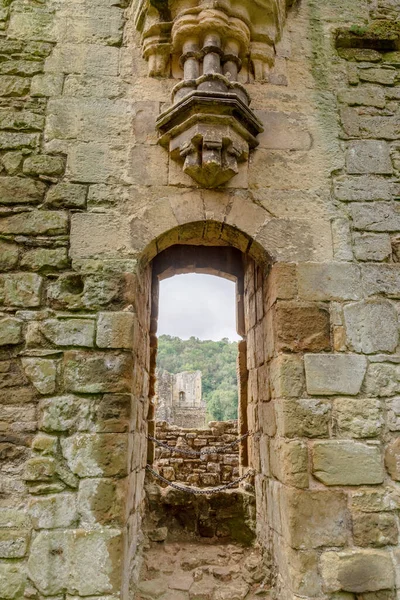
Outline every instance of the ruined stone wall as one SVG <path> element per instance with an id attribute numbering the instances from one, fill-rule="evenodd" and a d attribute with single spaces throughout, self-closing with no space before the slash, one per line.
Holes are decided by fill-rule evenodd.
<path id="1" fill-rule="evenodd" d="M 173 374 L 157 369 L 156 375 L 155 394 L 154 402 L 156 409 L 156 421 L 165 421 L 183 428 L 200 428 L 206 425 L 206 416 L 207 410 L 205 402 L 202 401 L 202 380 L 200 371 L 192 372 L 185 372 Z"/>
<path id="2" fill-rule="evenodd" d="M 173 453 L 161 447 L 156 447 L 154 465 L 159 473 L 170 481 L 175 481 L 199 487 L 209 487 L 231 482 L 239 477 L 239 446 L 235 446 L 221 454 L 215 453 L 208 454 L 203 457 L 191 457 L 177 453 Z M 170 425 L 164 422 L 158 422 L 156 428 L 156 438 L 170 446 L 199 451 L 208 447 L 216 448 L 224 446 L 238 439 L 237 421 L 228 421 L 226 422 L 210 422 L 208 428 L 200 429 L 189 429 Z"/>
<path id="3" fill-rule="evenodd" d="M 249 443 L 249 464 L 256 469 L 257 530 L 273 564 L 272 598 L 394 598 L 399 590 L 399 545 L 398 536 L 399 390 L 398 301 L 400 294 L 398 254 L 399 146 L 399 47 L 385 20 L 398 21 L 397 0 L 302 0 L 290 12 L 268 81 L 246 80 L 254 109 L 265 126 L 258 148 L 224 189 L 200 189 L 157 143 L 155 121 L 176 80 L 148 78 L 133 20 L 134 6 L 124 0 L 8 0 L 1 3 L 0 74 L 0 200 L 1 398 L 0 597 L 10 600 L 39 597 L 128 596 L 129 582 L 135 578 L 142 512 L 147 445 L 146 432 L 154 433 L 154 379 L 156 332 L 151 259 L 174 243 L 233 246 L 264 266 L 246 269 L 246 342 L 241 349 L 249 370 L 247 423 L 262 433 L 260 443 Z M 352 39 L 335 49 L 336 30 L 356 24 L 360 40 L 385 40 L 357 53 Z M 369 22 L 384 27 L 368 37 Z M 389 52 L 387 39 L 395 40 Z"/>

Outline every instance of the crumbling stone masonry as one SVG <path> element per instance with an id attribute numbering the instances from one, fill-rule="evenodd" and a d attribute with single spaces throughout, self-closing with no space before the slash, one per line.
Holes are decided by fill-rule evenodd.
<path id="1" fill-rule="evenodd" d="M 231 482 L 239 477 L 239 446 L 236 445 L 220 453 L 212 452 L 199 457 L 189 456 L 179 452 L 175 453 L 161 447 L 156 447 L 154 466 L 161 475 L 171 481 L 175 481 L 199 487 L 217 486 Z M 224 422 L 210 422 L 207 429 L 189 429 L 172 426 L 165 422 L 156 422 L 156 438 L 167 445 L 178 449 L 199 451 L 212 450 L 223 447 L 237 440 L 238 436 L 238 426 L 237 421 L 228 421 Z"/>
<path id="2" fill-rule="evenodd" d="M 206 404 L 202 399 L 202 376 L 201 371 L 189 372 L 184 372 L 173 374 L 157 368 L 156 375 L 154 401 L 156 414 L 155 417 L 157 421 L 164 421 L 182 428 L 198 428 L 205 427 L 206 423 L 207 409 Z"/>
<path id="3" fill-rule="evenodd" d="M 392 600 L 400 595 L 399 499 L 400 463 L 400 357 L 398 327 L 400 288 L 399 242 L 400 158 L 400 56 L 398 0 L 301 0 L 288 5 L 282 0 L 159 1 L 117 0 L 2 0 L 0 4 L 0 303 L 0 426 L 0 599 L 9 600 L 73 597 L 129 598 L 137 582 L 143 526 L 145 466 L 155 452 L 145 435 L 154 433 L 154 406 L 158 281 L 177 272 L 207 272 L 237 281 L 240 391 L 239 431 L 258 431 L 240 450 L 240 470 L 255 469 L 257 542 L 269 558 L 271 599 Z"/>

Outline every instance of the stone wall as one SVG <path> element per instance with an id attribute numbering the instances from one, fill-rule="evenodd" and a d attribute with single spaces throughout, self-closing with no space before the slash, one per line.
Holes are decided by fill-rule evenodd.
<path id="1" fill-rule="evenodd" d="M 205 426 L 207 409 L 205 402 L 202 401 L 202 376 L 200 371 L 172 374 L 163 370 L 157 369 L 156 375 L 154 403 L 156 408 L 156 421 L 164 421 L 182 428 L 200 428 Z"/>
<path id="2" fill-rule="evenodd" d="M 59 596 L 127 598 L 137 577 L 144 499 L 145 464 L 153 459 L 145 434 L 154 434 L 154 386 L 157 342 L 157 282 L 152 275 L 153 260 L 174 246 L 185 245 L 186 269 L 236 278 L 243 321 L 239 323 L 245 339 L 240 347 L 240 429 L 257 429 L 261 437 L 242 449 L 243 463 L 255 469 L 258 540 L 270 557 L 273 572 L 271 594 L 274 599 L 394 598 L 399 592 L 400 553 L 398 523 L 400 353 L 398 339 L 398 303 L 400 298 L 399 231 L 399 8 L 396 0 L 301 0 L 290 12 L 268 73 L 260 78 L 247 69 L 242 83 L 251 94 L 253 110 L 265 126 L 257 147 L 226 186 L 212 190 L 199 187 L 157 142 L 155 119 L 168 101 L 180 69 L 163 78 L 149 78 L 135 24 L 136 4 L 123 0 L 3 0 L 0 5 L 0 269 L 1 476 L 0 485 L 0 597 L 9 600 Z M 215 257 L 231 247 L 243 258 L 245 277 Z M 195 261 L 187 248 L 213 248 L 206 261 Z"/>
<path id="3" fill-rule="evenodd" d="M 154 465 L 159 473 L 169 480 L 199 487 L 210 487 L 231 482 L 239 477 L 239 446 L 237 445 L 221 454 L 215 453 L 208 454 L 204 457 L 191 457 L 177 453 L 173 453 L 156 445 Z M 192 449 L 198 451 L 209 447 L 214 448 L 225 446 L 238 438 L 238 429 L 236 420 L 225 422 L 210 422 L 207 429 L 184 429 L 177 426 L 172 426 L 165 422 L 158 422 L 156 428 L 156 438 L 170 446 L 186 449 Z"/>

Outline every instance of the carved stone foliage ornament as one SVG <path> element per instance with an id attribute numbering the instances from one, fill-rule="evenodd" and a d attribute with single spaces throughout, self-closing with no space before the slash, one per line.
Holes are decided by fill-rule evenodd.
<path id="1" fill-rule="evenodd" d="M 150 76 L 167 77 L 171 75 L 180 80 L 172 91 L 172 105 L 160 115 L 157 124 L 160 135 L 160 144 L 168 148 L 172 158 L 182 163 L 184 171 L 203 187 L 217 187 L 229 181 L 238 171 L 238 163 L 246 161 L 250 150 L 258 145 L 256 137 L 263 129 L 261 123 L 249 107 L 250 98 L 243 84 L 252 79 L 265 80 L 274 61 L 274 46 L 282 33 L 287 7 L 287 0 L 140 0 L 136 12 L 136 25 L 141 33 L 144 58 L 148 60 Z"/>

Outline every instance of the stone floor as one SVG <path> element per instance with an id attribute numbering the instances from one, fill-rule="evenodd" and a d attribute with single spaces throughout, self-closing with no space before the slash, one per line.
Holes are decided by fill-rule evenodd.
<path id="1" fill-rule="evenodd" d="M 247 600 L 256 599 L 261 600 L 269 598 L 268 587 L 264 582 L 265 572 L 261 555 L 258 549 L 253 547 L 245 548 L 238 544 L 224 544 L 214 543 L 210 540 L 198 540 L 194 542 L 150 542 L 145 550 L 140 582 L 132 600 Z"/>
<path id="2" fill-rule="evenodd" d="M 255 504 L 254 495 L 242 489 L 229 490 L 211 495 L 195 496 L 170 488 L 162 488 L 150 483 L 146 488 L 147 507 L 144 531 L 146 540 L 143 545 L 141 567 L 132 600 L 269 600 L 270 574 L 267 563 L 257 544 L 255 536 Z"/>

